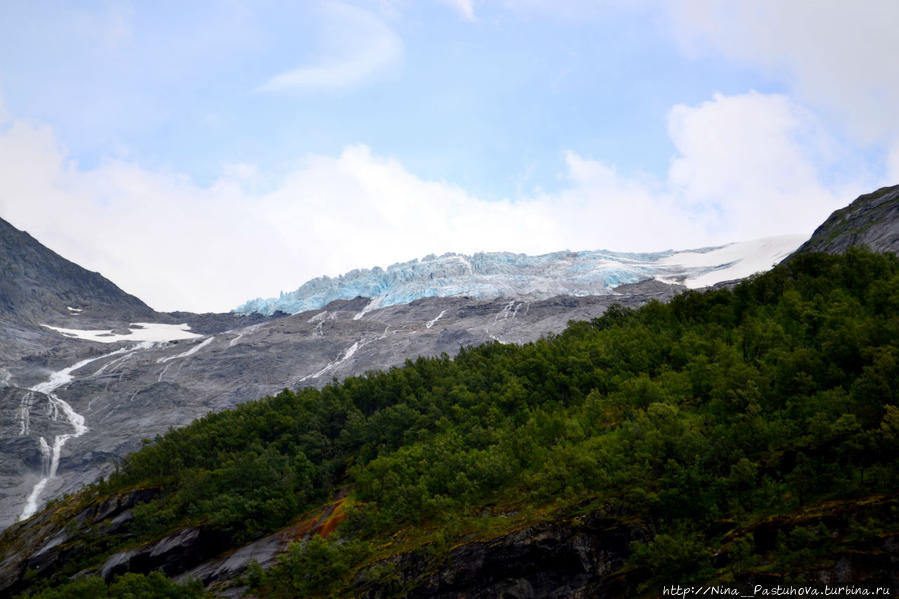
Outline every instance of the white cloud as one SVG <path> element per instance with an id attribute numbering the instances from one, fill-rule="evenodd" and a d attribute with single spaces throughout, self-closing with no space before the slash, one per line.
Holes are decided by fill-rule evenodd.
<path id="1" fill-rule="evenodd" d="M 475 15 L 474 11 L 473 0 L 439 0 L 444 4 L 454 9 L 465 19 L 469 21 L 475 21 Z"/>
<path id="2" fill-rule="evenodd" d="M 821 179 L 821 171 L 837 159 L 835 145 L 813 115 L 784 96 L 751 93 L 728 97 L 716 95 L 714 99 L 695 107 L 675 106 L 669 113 L 669 134 L 679 153 L 670 166 L 668 183 L 672 191 L 710 216 L 717 214 L 708 225 L 733 234 L 739 232 L 749 236 L 802 232 L 819 223 L 829 211 L 847 202 L 847 189 L 830 189 Z"/>
<path id="3" fill-rule="evenodd" d="M 669 113 L 669 131 L 678 152 L 665 179 L 621 173 L 612 165 L 567 152 L 563 191 L 536 193 L 510 200 L 486 201 L 448 182 L 422 180 L 393 159 L 380 157 L 361 145 L 347 147 L 339 156 L 309 156 L 283 178 L 274 182 L 250 164 L 228 165 L 216 183 L 202 187 L 177 174 L 148 170 L 124 161 L 109 161 L 87 171 L 70 162 L 49 128 L 17 121 L 0 134 L 0 214 L 68 258 L 105 275 L 158 309 L 227 310 L 255 296 L 271 296 L 321 274 L 335 275 L 357 267 L 382 266 L 435 252 L 513 251 L 530 253 L 603 248 L 635 251 L 693 247 L 783 233 L 810 233 L 829 213 L 875 185 L 859 180 L 834 189 L 822 183 L 821 174 L 838 154 L 813 151 L 825 137 L 811 114 L 783 97 L 752 93 L 733 97 L 720 96 L 697 106 L 676 106 Z"/>
<path id="4" fill-rule="evenodd" d="M 895 109 L 899 104 L 899 69 L 895 67 L 896 45 L 896 25 L 899 21 L 899 4 L 893 0 L 867 0 L 863 2 L 846 2 L 841 0 L 757 0 L 750 2 L 731 2 L 724 0 L 681 0 L 671 5 L 676 34 L 683 48 L 691 54 L 719 53 L 781 77 L 797 90 L 802 102 L 836 112 L 848 126 L 850 132 L 865 142 L 881 142 L 899 136 L 899 120 Z"/>
<path id="5" fill-rule="evenodd" d="M 326 22 L 323 26 L 323 44 L 318 57 L 310 63 L 275 75 L 260 85 L 256 91 L 267 92 L 335 90 L 353 87 L 369 80 L 375 75 L 398 63 L 403 53 L 403 43 L 397 34 L 376 14 L 363 8 L 341 3 L 332 3 L 325 8 Z"/>
<path id="6" fill-rule="evenodd" d="M 892 145 L 890 149 L 886 163 L 887 169 L 887 180 L 893 184 L 899 181 L 899 141 L 895 141 Z"/>

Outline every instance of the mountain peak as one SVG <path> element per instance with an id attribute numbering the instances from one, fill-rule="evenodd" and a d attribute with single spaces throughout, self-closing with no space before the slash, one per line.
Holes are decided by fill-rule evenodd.
<path id="1" fill-rule="evenodd" d="M 62 317 L 87 316 L 92 314 L 118 315 L 124 320 L 150 316 L 155 312 L 139 299 L 125 292 L 98 273 L 89 271 L 64 258 L 43 245 L 26 232 L 20 230 L 0 218 L 0 314 L 26 320 L 54 321 Z"/>
<path id="2" fill-rule="evenodd" d="M 802 245 L 795 253 L 802 253 L 820 251 L 830 253 L 841 253 L 850 247 L 864 245 L 873 251 L 899 253 L 899 185 L 888 187 L 884 187 L 872 193 L 861 195 L 849 205 L 833 212 L 829 218 L 816 229 L 811 238 Z"/>

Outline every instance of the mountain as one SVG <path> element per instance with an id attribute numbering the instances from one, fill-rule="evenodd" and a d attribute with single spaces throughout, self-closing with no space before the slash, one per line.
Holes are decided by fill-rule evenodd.
<path id="1" fill-rule="evenodd" d="M 682 589 L 716 589 L 705 594 L 744 595 L 825 594 L 824 586 L 867 590 L 866 594 L 888 596 L 898 581 L 899 373 L 894 357 L 899 351 L 899 257 L 851 248 L 846 255 L 807 254 L 733 287 L 684 293 L 634 310 L 619 307 L 532 344 L 486 344 L 448 356 L 406 361 L 405 366 L 318 388 L 285 389 L 275 395 L 202 418 L 129 455 L 108 479 L 13 526 L 0 539 L 0 592 L 33 591 L 36 598 L 139 596 L 149 588 L 164 596 L 200 597 L 205 584 L 220 597 L 477 597 L 649 597 L 686 594 Z M 179 588 L 168 578 L 200 581 Z M 429 297 L 420 303 L 465 300 Z"/>
<path id="2" fill-rule="evenodd" d="M 100 316 L 106 319 L 144 319 L 152 316 L 155 312 L 139 299 L 125 292 L 98 273 L 89 271 L 67 260 L 41 244 L 27 233 L 18 229 L 0 218 L 0 316 L 29 321 L 54 321 L 78 314 L 85 317 Z"/>
<path id="3" fill-rule="evenodd" d="M 332 301 L 366 297 L 372 300 L 365 310 L 407 303 L 427 297 L 467 297 L 480 300 L 504 298 L 532 301 L 563 295 L 576 296 L 610 295 L 619 286 L 652 279 L 693 288 L 708 286 L 720 281 L 738 279 L 769 268 L 798 247 L 802 240 L 800 236 L 783 236 L 699 249 L 650 253 L 628 253 L 605 251 L 559 252 L 536 256 L 504 252 L 467 255 L 450 253 L 391 265 L 385 269 L 379 268 L 354 270 L 335 278 L 321 277 L 308 281 L 294 291 L 282 294 L 277 298 L 251 300 L 234 310 L 241 314 L 282 312 L 291 313 L 320 309 Z"/>
<path id="4" fill-rule="evenodd" d="M 600 435 L 595 426 L 612 431 L 648 406 L 685 393 L 711 403 L 707 414 L 681 404 L 689 423 L 707 422 L 762 393 L 791 393 L 845 374 L 853 377 L 883 352 L 867 349 L 857 356 L 844 342 L 840 365 L 793 380 L 788 373 L 808 366 L 798 337 L 782 348 L 783 336 L 818 330 L 786 321 L 798 312 L 780 306 L 784 269 L 734 295 L 726 289 L 686 295 L 681 292 L 765 270 L 800 243 L 796 238 L 767 240 L 688 251 L 641 255 L 604 252 L 563 252 L 534 257 L 509 254 L 446 255 L 311 281 L 281 298 L 248 303 L 241 314 L 131 313 L 99 294 L 91 302 L 109 311 L 54 305 L 41 294 L 3 315 L 1 334 L 12 340 L 0 352 L 0 527 L 10 526 L 0 540 L 0 593 L 26 588 L 34 578 L 59 582 L 76 566 L 105 576 L 160 567 L 170 576 L 196 576 L 218 584 L 243 572 L 252 557 L 269 566 L 293 539 L 328 535 L 353 504 L 390 496 L 398 508 L 419 495 L 413 487 L 392 496 L 393 475 L 370 475 L 367 496 L 347 476 L 351 465 L 383 456 L 387 468 L 395 457 L 413 465 L 426 458 L 465 475 L 440 492 L 447 502 L 474 482 L 487 483 L 506 470 L 488 450 L 502 432 L 524 461 L 544 459 L 535 448 Z M 458 533 L 496 542 L 507 554 L 494 554 L 491 545 L 464 545 L 461 569 L 419 560 L 414 541 L 362 577 L 370 581 L 393 569 L 407 587 L 427 572 L 443 572 L 423 587 L 458 594 L 473 562 L 519 564 L 538 573 L 546 560 L 570 561 L 581 551 L 618 556 L 587 578 L 626 563 L 631 541 L 646 542 L 648 530 L 642 521 L 620 528 L 601 511 L 559 512 L 537 503 L 535 512 L 511 498 L 498 505 L 469 504 L 472 513 L 495 514 L 488 528 Z M 158 501 L 188 492 L 165 479 L 143 478 L 127 465 L 148 455 L 143 438 L 162 448 L 182 437 L 187 444 L 153 463 L 173 474 L 196 458 L 206 465 L 187 476 L 190 493 L 216 492 L 216 498 L 178 504 L 152 523 Z M 268 497 L 271 520 L 249 529 L 217 521 L 257 500 L 239 495 L 254 489 Z M 737 364 L 754 352 L 767 352 L 779 370 L 749 384 L 753 363 L 725 373 L 707 386 L 703 368 Z M 593 387 L 632 395 L 634 406 L 607 401 L 596 394 L 587 413 L 556 414 L 556 408 L 581 410 Z M 564 452 L 551 458 L 577 472 L 598 458 Z M 23 246 L 36 257 L 28 272 L 53 272 L 37 258 L 66 261 L 43 247 Z M 538 581 L 527 578 L 515 596 L 527 596 L 526 584 L 548 589 L 568 575 L 558 571 Z M 131 472 L 131 483 L 78 489 L 118 471 Z M 465 413 L 476 418 L 452 434 L 432 438 L 433 426 L 451 425 Z M 250 434 L 278 429 L 277 445 L 242 445 Z M 776 454 L 736 469 L 735 474 L 781 467 Z M 585 530 L 604 530 L 615 529 L 611 546 L 581 537 Z M 882 290 L 857 300 L 889 316 Z M 558 488 L 538 487 L 570 509 L 564 475 Z M 814 270 L 818 295 L 831 283 L 839 296 L 842 275 L 823 278 Z M 790 422 L 771 439 L 793 439 L 808 423 Z M 876 379 L 845 383 L 858 390 L 892 388 L 887 371 L 885 387 Z M 467 473 L 453 458 L 476 455 L 483 469 Z M 192 525 L 165 520 L 194 504 Z M 731 309 L 758 317 L 734 329 Z M 357 453 L 345 449 L 383 434 L 391 435 Z M 596 346 L 577 347 L 595 334 L 612 335 Z M 796 449 L 785 448 L 784 468 L 796 463 Z M 445 531 L 437 533 L 450 547 L 463 539 Z M 384 596 L 366 581 L 359 595 Z M 777 322 L 762 319 L 771 309 L 784 311 Z M 889 322 L 857 330 L 890 332 Z M 70 265 L 73 280 L 93 275 Z M 841 394 L 835 390 L 828 401 L 839 411 Z M 847 266 L 836 261 L 825 267 L 843 274 Z M 651 303 L 637 319 L 627 310 Z M 732 442 L 705 431 L 722 448 Z M 651 301 L 672 301 L 674 313 Z M 387 374 L 352 377 L 397 366 Z M 680 432 L 665 429 L 661 438 L 677 438 Z M 231 453 L 207 453 L 210 443 Z M 524 371 L 507 372 L 507 358 Z M 789 498 L 793 489 L 767 489 Z M 622 474 L 643 466 L 622 464 Z M 647 497 L 668 497 L 652 487 Z M 109 558 L 97 564 L 95 548 Z M 445 403 L 429 406 L 431 393 Z M 497 582 L 492 591 L 513 593 Z M 695 546 L 679 536 L 674 545 Z M 814 422 L 814 434 L 830 435 Z M 517 537 L 510 525 L 527 527 Z M 282 530 L 283 518 L 298 518 Z M 294 491 L 278 496 L 285 483 Z M 231 477 L 223 488 L 213 481 Z M 52 499 L 56 508 L 40 511 Z"/>
<path id="5" fill-rule="evenodd" d="M 455 355 L 461 348 L 490 342 L 523 343 L 563 330 L 568 321 L 598 317 L 613 303 L 636 306 L 652 299 L 665 300 L 684 288 L 651 281 L 624 287 L 615 295 L 580 297 L 563 296 L 534 302 L 511 300 L 478 301 L 462 298 L 428 298 L 360 314 L 371 301 L 366 298 L 334 301 L 323 309 L 261 321 L 246 317 L 252 325 L 202 334 L 190 326 L 153 323 L 111 325 L 100 331 L 81 328 L 76 316 L 68 327 L 29 329 L 43 341 L 17 360 L 0 358 L 0 373 L 7 373 L 0 387 L 0 527 L 30 513 L 46 501 L 107 475 L 116 461 L 141 447 L 141 440 L 165 433 L 171 427 L 180 427 L 204 415 L 289 388 L 326 385 L 330 381 L 398 365 L 418 356 Z M 57 450 L 53 441 L 74 430 L 81 431 Z M 44 454 L 59 463 L 50 477 Z M 73 414 L 55 408 L 64 400 Z"/>
<path id="6" fill-rule="evenodd" d="M 125 292 L 98 273 L 91 272 L 63 258 L 8 222 L 0 219 L 0 529 L 46 501 L 96 479 L 110 469 L 111 460 L 138 446 L 141 437 L 161 432 L 140 419 L 139 410 L 118 412 L 105 427 L 84 416 L 77 381 L 86 368 L 109 366 L 107 359 L 131 359 L 134 352 L 215 334 L 227 330 L 270 321 L 273 317 L 226 314 L 158 313 L 137 298 Z M 183 425 L 185 416 L 174 411 L 159 417 L 168 426 Z M 80 464 L 71 464 L 73 446 L 77 448 Z M 86 412 L 95 409 L 88 399 Z M 105 451 L 111 444 L 119 453 Z M 201 415 L 193 411 L 189 417 Z"/>
<path id="7" fill-rule="evenodd" d="M 0 333 L 5 345 L 0 362 L 0 528 L 31 514 L 46 502 L 109 474 L 115 462 L 140 447 L 142 441 L 211 413 L 288 388 L 322 386 L 331 381 L 403 364 L 408 358 L 457 354 L 461 348 L 492 342 L 526 343 L 563 330 L 569 321 L 596 318 L 614 303 L 635 307 L 653 299 L 666 300 L 685 288 L 676 281 L 696 286 L 765 269 L 800 242 L 795 238 L 778 238 L 689 251 L 646 255 L 603 252 L 559 253 L 535 257 L 508 254 L 450 255 L 311 282 L 301 288 L 304 293 L 267 306 L 264 312 L 222 314 L 156 313 L 99 276 L 72 264 L 12 227 L 7 227 L 8 264 L 24 265 L 4 284 L 18 291 L 16 309 Z M 20 292 L 34 285 L 40 290 L 29 296 Z"/>
<path id="8" fill-rule="evenodd" d="M 843 253 L 850 247 L 866 246 L 873 251 L 899 253 L 899 186 L 883 187 L 874 192 L 860 196 L 849 205 L 836 211 L 821 225 L 817 228 L 811 238 L 799 247 L 795 254 L 814 252 Z"/>

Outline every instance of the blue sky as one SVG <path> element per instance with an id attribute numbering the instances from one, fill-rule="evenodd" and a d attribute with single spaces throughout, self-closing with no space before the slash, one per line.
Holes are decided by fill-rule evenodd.
<path id="1" fill-rule="evenodd" d="M 159 309 L 225 310 L 252 297 L 294 288 L 309 278 L 449 251 L 505 250 L 538 253 L 567 249 L 653 250 L 691 247 L 786 233 L 807 234 L 831 212 L 861 193 L 899 179 L 899 75 L 894 67 L 899 7 L 893 2 L 784 2 L 508 0 L 136 3 L 110 0 L 96 3 L 6 2 L 0 8 L 0 215 L 69 258 L 102 273 Z"/>
<path id="2" fill-rule="evenodd" d="M 611 9 L 599 17 L 577 20 L 483 6 L 472 23 L 442 3 L 409 3 L 402 13 L 362 4 L 287 3 L 283 6 L 175 3 L 122 5 L 101 3 L 89 11 L 63 2 L 52 7 L 31 2 L 12 7 L 6 23 L 3 69 L 4 93 L 8 111 L 50 124 L 82 167 L 91 168 L 110 154 L 185 173 L 204 185 L 219 177 L 224 163 L 261 163 L 277 169 L 304 153 L 337 153 L 348 144 L 362 143 L 401 160 L 410 171 L 428 179 L 446 179 L 492 197 L 511 196 L 530 186 L 559 187 L 554 177 L 564 166 L 563 150 L 610 158 L 624 168 L 663 172 L 673 148 L 665 132 L 666 112 L 676 103 L 696 103 L 716 92 L 783 91 L 783 85 L 711 56 L 686 61 L 649 9 Z M 380 35 L 386 38 L 383 61 L 358 77 L 348 74 L 345 81 L 258 89 L 274 76 L 307 65 L 335 63 L 371 51 L 355 37 L 368 35 L 376 53 Z"/>

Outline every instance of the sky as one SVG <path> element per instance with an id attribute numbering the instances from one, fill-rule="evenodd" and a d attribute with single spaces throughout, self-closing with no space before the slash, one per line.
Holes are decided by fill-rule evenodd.
<path id="1" fill-rule="evenodd" d="M 649 251 L 693 248 L 783 234 L 809 234 L 831 213 L 862 193 L 899 182 L 899 37 L 899 4 L 893 0 L 850 2 L 830 0 L 424 0 L 151 2 L 5 0 L 0 6 L 0 216 L 72 261 L 102 274 L 159 310 L 227 311 L 248 300 L 294 289 L 310 278 L 448 252 L 507 251 L 537 254 L 563 250 Z"/>

